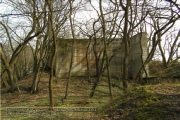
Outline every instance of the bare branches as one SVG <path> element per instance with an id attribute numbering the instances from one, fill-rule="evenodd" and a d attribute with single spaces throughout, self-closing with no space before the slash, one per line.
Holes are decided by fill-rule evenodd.
<path id="1" fill-rule="evenodd" d="M 0 20 L 0 24 L 4 27 L 5 30 L 10 43 L 10 46 L 12 50 L 13 52 L 14 50 L 11 37 L 8 29 L 5 24 L 3 24 Z"/>
<path id="2" fill-rule="evenodd" d="M 178 10 L 180 13 L 180 6 L 177 2 L 177 0 L 173 1 L 174 0 L 164 0 L 166 1 L 173 4 Z"/>

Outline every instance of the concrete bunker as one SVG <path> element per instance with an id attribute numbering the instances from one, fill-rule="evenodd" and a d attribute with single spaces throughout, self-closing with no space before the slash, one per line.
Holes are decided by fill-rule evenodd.
<path id="1" fill-rule="evenodd" d="M 72 69 L 71 75 L 74 76 L 86 76 L 88 75 L 87 70 L 87 63 L 86 61 L 88 58 L 89 64 L 90 75 L 94 77 L 96 69 L 95 64 L 95 59 L 93 51 L 93 44 L 94 44 L 93 40 L 91 41 L 88 52 L 88 57 L 86 58 L 87 47 L 89 43 L 89 39 L 77 39 L 75 40 L 74 49 L 74 53 Z M 143 32 L 135 35 L 132 38 L 131 36 L 130 51 L 129 72 L 129 77 L 134 77 L 139 71 L 147 57 L 148 53 L 147 44 L 147 33 Z M 58 42 L 55 64 L 55 76 L 59 78 L 67 77 L 68 75 L 69 68 L 71 56 L 71 50 L 72 46 L 71 43 L 72 39 L 58 39 L 57 44 Z M 122 78 L 123 69 L 124 49 L 123 43 L 121 38 L 116 38 L 109 44 L 108 53 L 111 58 L 110 65 L 111 75 L 117 77 Z M 103 50 L 104 44 L 103 46 L 103 41 L 100 39 L 98 39 L 97 52 L 101 53 L 100 52 Z M 148 64 L 145 69 L 148 74 Z M 104 75 L 106 75 L 106 72 L 104 72 Z M 145 77 L 145 74 L 143 74 L 143 77 Z"/>

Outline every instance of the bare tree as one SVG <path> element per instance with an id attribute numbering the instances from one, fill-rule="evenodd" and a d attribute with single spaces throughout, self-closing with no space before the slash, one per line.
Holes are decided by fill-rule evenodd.
<path id="1" fill-rule="evenodd" d="M 129 8 L 131 4 L 131 0 L 127 0 L 126 3 L 127 3 L 126 6 L 123 5 L 122 0 L 120 2 L 120 3 L 124 11 L 125 20 L 124 25 L 123 36 L 123 40 L 125 47 L 124 63 L 123 70 L 123 88 L 126 90 L 128 86 L 127 82 L 128 78 L 128 74 L 129 70 L 128 71 L 129 63 L 129 55 L 130 45 L 130 41 L 128 40 L 130 40 L 129 36 L 130 38 L 128 31 L 128 23 L 129 17 L 128 19 L 129 15 Z"/>
<path id="2" fill-rule="evenodd" d="M 169 6 L 165 6 L 170 9 L 164 10 L 166 9 L 161 9 L 161 5 L 159 1 L 156 2 L 158 3 L 154 6 L 149 5 L 150 6 L 152 6 L 146 9 L 147 12 L 148 10 L 148 19 L 145 20 L 147 25 L 148 23 L 151 26 L 152 30 L 150 34 L 151 37 L 149 38 L 150 40 L 149 42 L 151 46 L 149 52 L 149 53 L 146 60 L 145 60 L 143 65 L 140 70 L 136 78 L 136 80 L 139 80 L 140 77 L 143 72 L 142 72 L 145 66 L 151 61 L 153 57 L 156 52 L 157 47 L 159 46 L 162 53 L 161 44 L 163 35 L 164 35 L 174 26 L 176 22 L 180 17 L 177 13 L 176 10 L 174 10 L 172 5 L 170 3 Z M 166 61 L 164 55 L 163 59 L 164 63 Z M 148 4 L 152 4 L 151 3 L 147 3 L 147 5 L 148 7 Z M 164 15 L 164 12 L 166 12 L 166 15 Z M 152 10 L 155 9 L 155 11 Z M 150 22 L 147 21 L 150 20 Z M 151 22 L 152 20 L 152 24 Z"/>
<path id="3" fill-rule="evenodd" d="M 165 42 L 167 42 L 167 46 L 164 42 L 164 45 L 162 48 L 162 42 L 159 42 L 158 46 L 161 54 L 163 64 L 164 68 L 167 68 L 169 65 L 173 60 L 173 59 L 175 60 L 179 59 L 178 56 L 175 58 L 173 58 L 178 49 L 178 39 L 180 36 L 180 31 L 179 31 L 176 36 L 173 37 L 169 37 L 169 36 L 165 38 L 166 40 Z M 167 51 L 166 49 L 170 49 L 168 51 L 168 56 L 166 55 Z M 172 36 L 174 34 L 169 32 L 167 32 L 171 34 L 168 34 Z M 158 37 L 162 37 L 161 35 Z M 164 38 L 159 38 L 162 39 Z"/>
<path id="4" fill-rule="evenodd" d="M 31 15 L 33 16 L 29 16 L 32 18 L 32 26 L 30 26 L 31 29 L 29 31 L 27 35 L 23 38 L 21 38 L 22 40 L 21 44 L 20 42 L 19 45 L 15 48 L 13 48 L 13 52 L 11 57 L 10 60 L 7 60 L 6 57 L 3 57 L 3 60 L 7 69 L 8 74 L 9 78 L 9 79 L 11 82 L 11 91 L 14 92 L 16 90 L 17 86 L 15 83 L 14 70 L 14 64 L 15 64 L 17 59 L 19 55 L 23 49 L 27 44 L 29 41 L 36 37 L 43 32 L 44 28 L 45 27 L 43 27 L 37 31 L 35 31 L 36 29 L 38 17 L 34 14 Z M 29 8 L 32 8 L 32 11 L 35 13 L 37 11 L 33 11 L 36 9 L 33 9 L 36 6 L 31 6 L 32 4 L 31 5 L 30 3 Z M 18 6 L 20 4 L 17 4 L 12 1 L 10 1 L 14 7 Z M 21 10 L 17 11 L 21 13 L 18 14 L 25 15 L 24 11 L 23 10 L 21 11 L 19 11 Z M 3 52 L 3 47 L 1 47 L 2 51 L 1 49 L 1 54 L 3 53 L 4 55 L 7 53 Z M 10 40 L 11 48 L 13 46 L 11 41 L 12 41 L 10 37 L 9 38 L 9 42 Z M 3 25 L 5 29 L 8 27 L 5 28 L 5 24 L 4 26 L 2 22 L 1 21 L 1 25 Z M 7 34 L 9 34 L 7 30 L 6 31 L 7 35 L 10 36 Z M 24 5 L 26 4 L 21 4 Z"/>
<path id="5" fill-rule="evenodd" d="M 45 35 L 39 35 L 38 37 L 37 35 L 35 50 L 31 47 L 31 48 L 33 52 L 34 64 L 33 68 L 34 76 L 33 81 L 31 87 L 31 93 L 36 93 L 38 90 L 38 84 L 40 80 L 40 69 L 42 62 L 42 61 L 46 55 L 47 51 L 47 47 L 49 42 L 47 41 L 48 37 L 47 35 L 43 36 Z M 38 17 L 41 21 L 40 20 L 37 24 L 36 30 L 40 29 L 42 25 L 43 26 L 46 26 L 47 23 L 46 12 L 47 5 L 46 2 L 38 3 L 39 2 L 34 1 L 34 6 L 35 6 L 34 8 L 37 12 L 39 9 L 43 10 L 39 13 L 35 13 L 39 16 Z M 43 8 L 38 8 L 38 6 L 39 4 L 43 5 L 41 7 Z M 46 33 L 47 34 L 48 30 Z"/>
<path id="6" fill-rule="evenodd" d="M 94 41 L 93 46 L 93 50 L 95 58 L 96 70 L 96 80 L 93 85 L 90 95 L 91 98 L 94 94 L 95 89 L 99 81 L 100 77 L 100 76 L 105 70 L 105 69 L 107 70 L 107 74 L 109 90 L 109 94 L 112 99 L 111 86 L 111 77 L 110 62 L 114 55 L 115 54 L 113 54 L 109 56 L 110 53 L 109 50 L 110 45 L 115 38 L 118 33 L 119 28 L 120 28 L 117 24 L 117 19 L 119 12 L 119 8 L 116 7 L 118 6 L 113 6 L 111 2 L 108 2 L 110 1 L 103 3 L 101 0 L 99 3 L 99 11 L 101 12 L 98 12 L 98 8 L 97 10 L 91 3 L 91 5 L 96 12 L 98 16 L 98 17 L 93 23 L 93 30 L 94 32 L 93 37 Z M 112 7 L 105 9 L 102 7 L 105 3 Z M 99 24 L 99 26 L 97 29 L 97 24 Z M 99 39 L 98 36 L 98 32 L 99 34 Z M 116 5 L 118 5 L 117 3 L 116 1 Z M 107 28 L 108 25 L 108 30 Z M 115 31 L 116 29 L 117 31 Z"/>

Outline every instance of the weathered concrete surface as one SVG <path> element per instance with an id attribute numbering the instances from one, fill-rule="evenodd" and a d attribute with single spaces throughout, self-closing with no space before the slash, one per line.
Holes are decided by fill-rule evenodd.
<path id="1" fill-rule="evenodd" d="M 144 61 L 146 60 L 148 54 L 147 43 L 147 33 L 140 33 L 136 35 L 131 38 L 131 42 L 130 57 L 129 73 L 130 76 L 135 77 L 142 66 Z M 148 75 L 149 72 L 148 69 L 148 64 L 145 69 L 146 69 Z M 144 72 L 143 77 L 145 77 L 145 73 Z"/>
<path id="2" fill-rule="evenodd" d="M 146 58 L 148 53 L 147 46 L 147 34 L 145 33 L 139 33 L 131 38 L 130 55 L 129 76 L 130 77 L 134 77 L 138 72 Z M 58 44 L 56 56 L 55 73 L 56 77 L 67 77 L 69 69 L 71 56 L 71 50 L 72 44 L 71 46 L 72 39 L 58 39 Z M 87 39 L 77 39 L 79 40 L 75 40 L 74 51 L 73 63 L 72 70 L 72 76 L 82 76 L 87 75 L 87 64 L 86 55 L 88 44 L 90 40 Z M 110 68 L 112 76 L 115 76 L 121 78 L 122 76 L 123 65 L 124 53 L 124 46 L 122 42 L 122 39 L 115 39 L 109 44 L 108 49 L 108 54 L 110 59 Z M 92 41 L 88 50 L 88 56 L 87 58 L 89 62 L 90 70 L 90 75 L 95 75 L 95 59 L 93 49 L 94 40 L 91 40 Z M 96 50 L 99 54 L 103 51 L 104 45 L 102 40 L 98 39 L 98 44 L 96 48 Z M 146 68 L 148 73 L 148 65 Z M 101 57 L 102 59 L 102 55 L 101 53 Z M 98 63 L 101 64 L 101 63 L 102 62 Z M 106 72 L 103 73 L 106 74 Z"/>

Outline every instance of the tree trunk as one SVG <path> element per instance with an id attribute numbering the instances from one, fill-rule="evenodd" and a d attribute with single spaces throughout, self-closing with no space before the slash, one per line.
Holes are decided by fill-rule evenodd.
<path id="1" fill-rule="evenodd" d="M 124 30 L 123 34 L 124 34 L 123 39 L 125 50 L 124 57 L 123 72 L 123 86 L 124 90 L 127 90 L 128 86 L 127 81 L 128 83 L 128 78 L 129 68 L 128 70 L 129 66 L 129 50 L 130 44 L 129 46 L 130 41 L 129 41 L 128 26 L 128 20 L 129 10 L 130 2 L 132 1 L 128 0 L 127 0 L 127 4 L 125 8 L 123 5 L 121 0 L 121 4 L 125 12 L 125 14 L 124 12 L 125 18 Z"/>
<path id="2" fill-rule="evenodd" d="M 70 64 L 69 68 L 68 77 L 66 85 L 66 90 L 65 94 L 64 99 L 67 99 L 68 95 L 69 83 L 71 77 L 71 73 L 73 61 L 74 51 L 74 46 L 72 44 L 71 56 Z M 75 43 L 71 43 L 73 44 Z"/>
<path id="3" fill-rule="evenodd" d="M 15 85 L 16 87 L 14 80 L 14 76 L 13 71 L 8 61 L 2 46 L 2 44 L 0 44 L 0 51 L 2 60 L 6 67 L 8 76 L 9 77 L 10 85 L 10 92 L 14 92 L 15 90 Z"/>
<path id="4" fill-rule="evenodd" d="M 73 61 L 74 53 L 74 47 L 75 37 L 74 30 L 73 26 L 74 28 L 73 23 L 71 15 L 72 17 L 72 2 L 74 1 L 69 1 L 70 5 L 70 12 L 69 16 L 70 20 L 71 30 L 73 39 L 72 42 L 71 55 L 71 59 L 69 69 L 68 75 L 68 79 L 66 85 L 66 90 L 65 94 L 64 99 L 66 99 L 68 95 L 69 83 L 71 77 L 71 73 Z"/>
<path id="5" fill-rule="evenodd" d="M 1 83 L 1 87 L 3 87 L 3 86 L 7 88 L 10 87 L 8 81 L 8 77 L 7 70 L 4 70 L 1 75 L 1 81 L 2 79 Z"/>
<path id="6" fill-rule="evenodd" d="M 15 83 L 13 79 L 13 75 L 12 70 L 9 70 L 8 68 L 7 72 L 9 77 L 10 83 L 11 89 L 10 87 L 10 92 L 14 92 L 15 90 Z"/>
<path id="7" fill-rule="evenodd" d="M 99 66 L 99 60 L 96 49 L 97 45 L 97 41 L 95 37 L 94 39 L 93 52 L 94 52 L 95 58 L 96 72 L 96 80 L 95 80 L 93 85 L 92 88 L 90 95 L 90 97 L 91 99 L 94 95 L 95 90 L 99 82 L 100 77 Z"/>
<path id="8" fill-rule="evenodd" d="M 109 59 L 107 50 L 108 48 L 107 49 L 107 45 L 106 41 L 107 43 L 106 34 L 106 25 L 103 13 L 102 6 L 102 0 L 100 0 L 100 4 L 99 5 L 101 14 L 102 22 L 103 37 L 104 43 L 104 49 L 106 61 L 107 70 L 108 78 L 109 92 L 110 97 L 112 100 L 111 86 L 111 76 L 109 64 Z"/>
<path id="9" fill-rule="evenodd" d="M 49 22 L 48 27 L 48 33 L 49 39 L 52 39 L 52 44 L 53 42 L 52 46 L 53 50 L 52 48 L 52 53 L 51 68 L 49 80 L 49 100 L 51 109 L 52 111 L 54 106 L 53 93 L 52 84 L 54 73 L 54 67 L 56 52 L 56 34 L 54 30 L 54 26 L 53 19 L 54 18 L 53 11 L 53 1 L 49 0 L 47 2 L 50 13 L 48 15 L 48 21 L 49 19 L 48 24 Z"/>
<path id="10" fill-rule="evenodd" d="M 36 46 L 36 50 L 34 56 L 34 64 L 33 69 L 34 75 L 33 82 L 31 86 L 31 93 L 37 93 L 38 91 L 38 82 L 40 78 L 39 79 L 40 67 L 40 59 L 38 62 L 37 54 L 38 46 L 38 42 L 37 40 Z"/>
<path id="11" fill-rule="evenodd" d="M 39 74 L 40 72 L 39 67 L 38 67 L 35 72 L 32 85 L 31 88 L 31 93 L 37 93 L 38 92 L 38 88 Z"/>
<path id="12" fill-rule="evenodd" d="M 90 72 L 89 61 L 88 56 L 89 52 L 89 48 L 91 44 L 91 37 L 88 39 L 90 40 L 88 45 L 87 48 L 86 52 L 86 56 L 87 70 L 88 78 L 88 82 L 91 83 L 90 78 L 91 80 L 90 76 Z"/>

